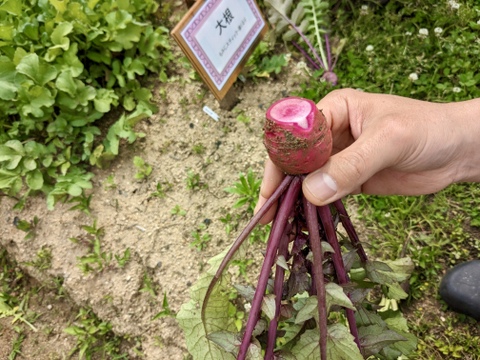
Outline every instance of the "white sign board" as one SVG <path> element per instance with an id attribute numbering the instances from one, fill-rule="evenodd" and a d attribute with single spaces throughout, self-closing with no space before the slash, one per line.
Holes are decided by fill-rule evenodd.
<path id="1" fill-rule="evenodd" d="M 221 99 L 235 80 L 244 62 L 266 30 L 266 23 L 254 0 L 207 0 L 197 2 L 171 33 L 192 62 L 196 69 L 207 83 L 217 98 Z"/>

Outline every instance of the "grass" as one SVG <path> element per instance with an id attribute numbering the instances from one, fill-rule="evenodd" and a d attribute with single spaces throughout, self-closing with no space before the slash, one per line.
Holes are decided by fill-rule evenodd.
<path id="1" fill-rule="evenodd" d="M 362 221 L 371 235 L 370 240 L 371 249 L 375 255 L 385 257 L 397 257 L 402 252 L 411 257 L 416 265 L 414 273 L 410 280 L 409 301 L 403 306 L 411 328 L 420 340 L 416 359 L 448 359 L 452 358 L 475 359 L 480 358 L 478 324 L 470 318 L 448 311 L 447 306 L 438 296 L 438 289 L 441 278 L 446 270 L 461 262 L 477 258 L 480 253 L 480 228 L 473 226 L 479 219 L 476 205 L 480 196 L 480 187 L 476 184 L 455 184 L 434 195 L 415 197 L 403 197 L 397 196 L 383 197 L 359 195 L 354 199 L 359 207 Z"/>

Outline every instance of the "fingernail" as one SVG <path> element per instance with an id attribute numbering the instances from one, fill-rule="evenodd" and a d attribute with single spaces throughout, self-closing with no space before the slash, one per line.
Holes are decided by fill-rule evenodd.
<path id="1" fill-rule="evenodd" d="M 325 173 L 316 173 L 307 177 L 305 181 L 305 185 L 308 191 L 320 202 L 324 203 L 329 199 L 336 194 L 337 190 L 337 185 L 334 179 L 329 175 Z"/>

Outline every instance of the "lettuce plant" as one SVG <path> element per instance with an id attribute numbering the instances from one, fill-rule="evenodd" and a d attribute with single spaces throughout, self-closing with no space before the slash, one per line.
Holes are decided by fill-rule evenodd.
<path id="1" fill-rule="evenodd" d="M 120 138 L 132 143 L 139 135 L 132 129 L 135 123 L 157 110 L 150 102 L 151 92 L 141 84 L 140 78 L 149 73 L 158 73 L 161 80 L 166 80 L 165 67 L 171 57 L 168 42 L 168 30 L 149 21 L 159 6 L 154 0 L 140 1 L 99 0 L 95 1 L 77 0 L 62 1 L 52 0 L 7 0 L 0 7 L 0 190 L 11 195 L 25 192 L 41 191 L 47 195 L 47 202 L 50 209 L 58 199 L 67 196 L 78 196 L 83 190 L 91 187 L 89 165 L 101 166 L 118 154 Z M 124 111 L 118 120 L 104 130 L 99 124 L 104 115 L 117 108 Z"/>

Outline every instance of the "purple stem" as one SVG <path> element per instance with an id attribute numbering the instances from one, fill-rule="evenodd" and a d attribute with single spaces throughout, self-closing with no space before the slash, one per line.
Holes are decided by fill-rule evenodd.
<path id="1" fill-rule="evenodd" d="M 345 269 L 340 246 L 338 240 L 333 221 L 329 205 L 317 207 L 318 213 L 321 220 L 327 241 L 332 247 L 334 251 L 332 258 L 335 271 L 339 285 L 344 285 L 348 283 L 349 279 Z M 359 349 L 361 352 L 361 347 L 353 309 L 345 308 L 345 310 L 351 333 L 352 334 Z"/>
<path id="2" fill-rule="evenodd" d="M 326 299 L 325 282 L 323 274 L 323 269 L 322 265 L 323 261 L 323 254 L 319 232 L 319 227 L 316 209 L 315 205 L 311 204 L 304 196 L 303 199 L 304 209 L 310 241 L 310 247 L 312 251 L 314 262 L 312 272 L 318 300 L 319 330 L 320 336 L 319 340 L 320 356 L 321 360 L 327 360 L 327 318 Z"/>
<path id="3" fill-rule="evenodd" d="M 356 250 L 361 262 L 363 263 L 367 262 L 368 258 L 364 249 L 362 245 L 354 228 L 350 218 L 342 201 L 343 200 L 336 200 L 333 204 L 340 216 L 340 220 L 348 235 L 352 244 Z"/>
<path id="4" fill-rule="evenodd" d="M 247 225 L 231 247 L 222 261 L 207 289 L 202 306 L 202 311 L 201 315 L 202 321 L 205 327 L 205 312 L 209 298 L 216 284 L 232 257 L 260 220 L 277 200 L 278 200 L 290 184 L 295 176 L 287 175 L 279 186 L 272 195 L 260 209 Z"/>
<path id="5" fill-rule="evenodd" d="M 276 342 L 276 338 L 278 322 L 280 314 L 281 303 L 283 290 L 283 284 L 284 280 L 285 270 L 282 266 L 276 265 L 276 268 L 274 282 L 275 306 L 275 314 L 269 325 L 268 334 L 267 346 L 265 355 L 264 360 L 272 360 L 275 346 Z M 288 247 L 290 240 L 290 235 L 291 227 L 287 226 L 280 242 L 278 250 L 278 257 L 282 256 L 287 260 L 288 252 Z"/>
<path id="6" fill-rule="evenodd" d="M 298 44 L 294 41 L 292 41 L 293 45 L 297 48 L 315 70 L 320 70 L 321 68 L 303 48 Z"/>
<path id="7" fill-rule="evenodd" d="M 322 69 L 327 70 L 324 63 L 309 40 L 295 24 L 287 17 L 279 11 L 274 7 L 273 7 L 277 12 L 288 24 L 294 28 L 294 29 L 301 37 L 303 39 L 318 62 L 318 64 Z"/>
<path id="8" fill-rule="evenodd" d="M 257 286 L 252 303 L 241 345 L 237 356 L 237 360 L 245 360 L 252 334 L 260 314 L 263 297 L 265 292 L 272 267 L 275 261 L 278 247 L 294 205 L 301 188 L 301 179 L 298 177 L 293 177 L 282 202 L 279 206 L 275 219 L 273 223 L 268 243 L 265 258 L 261 270 Z"/>

